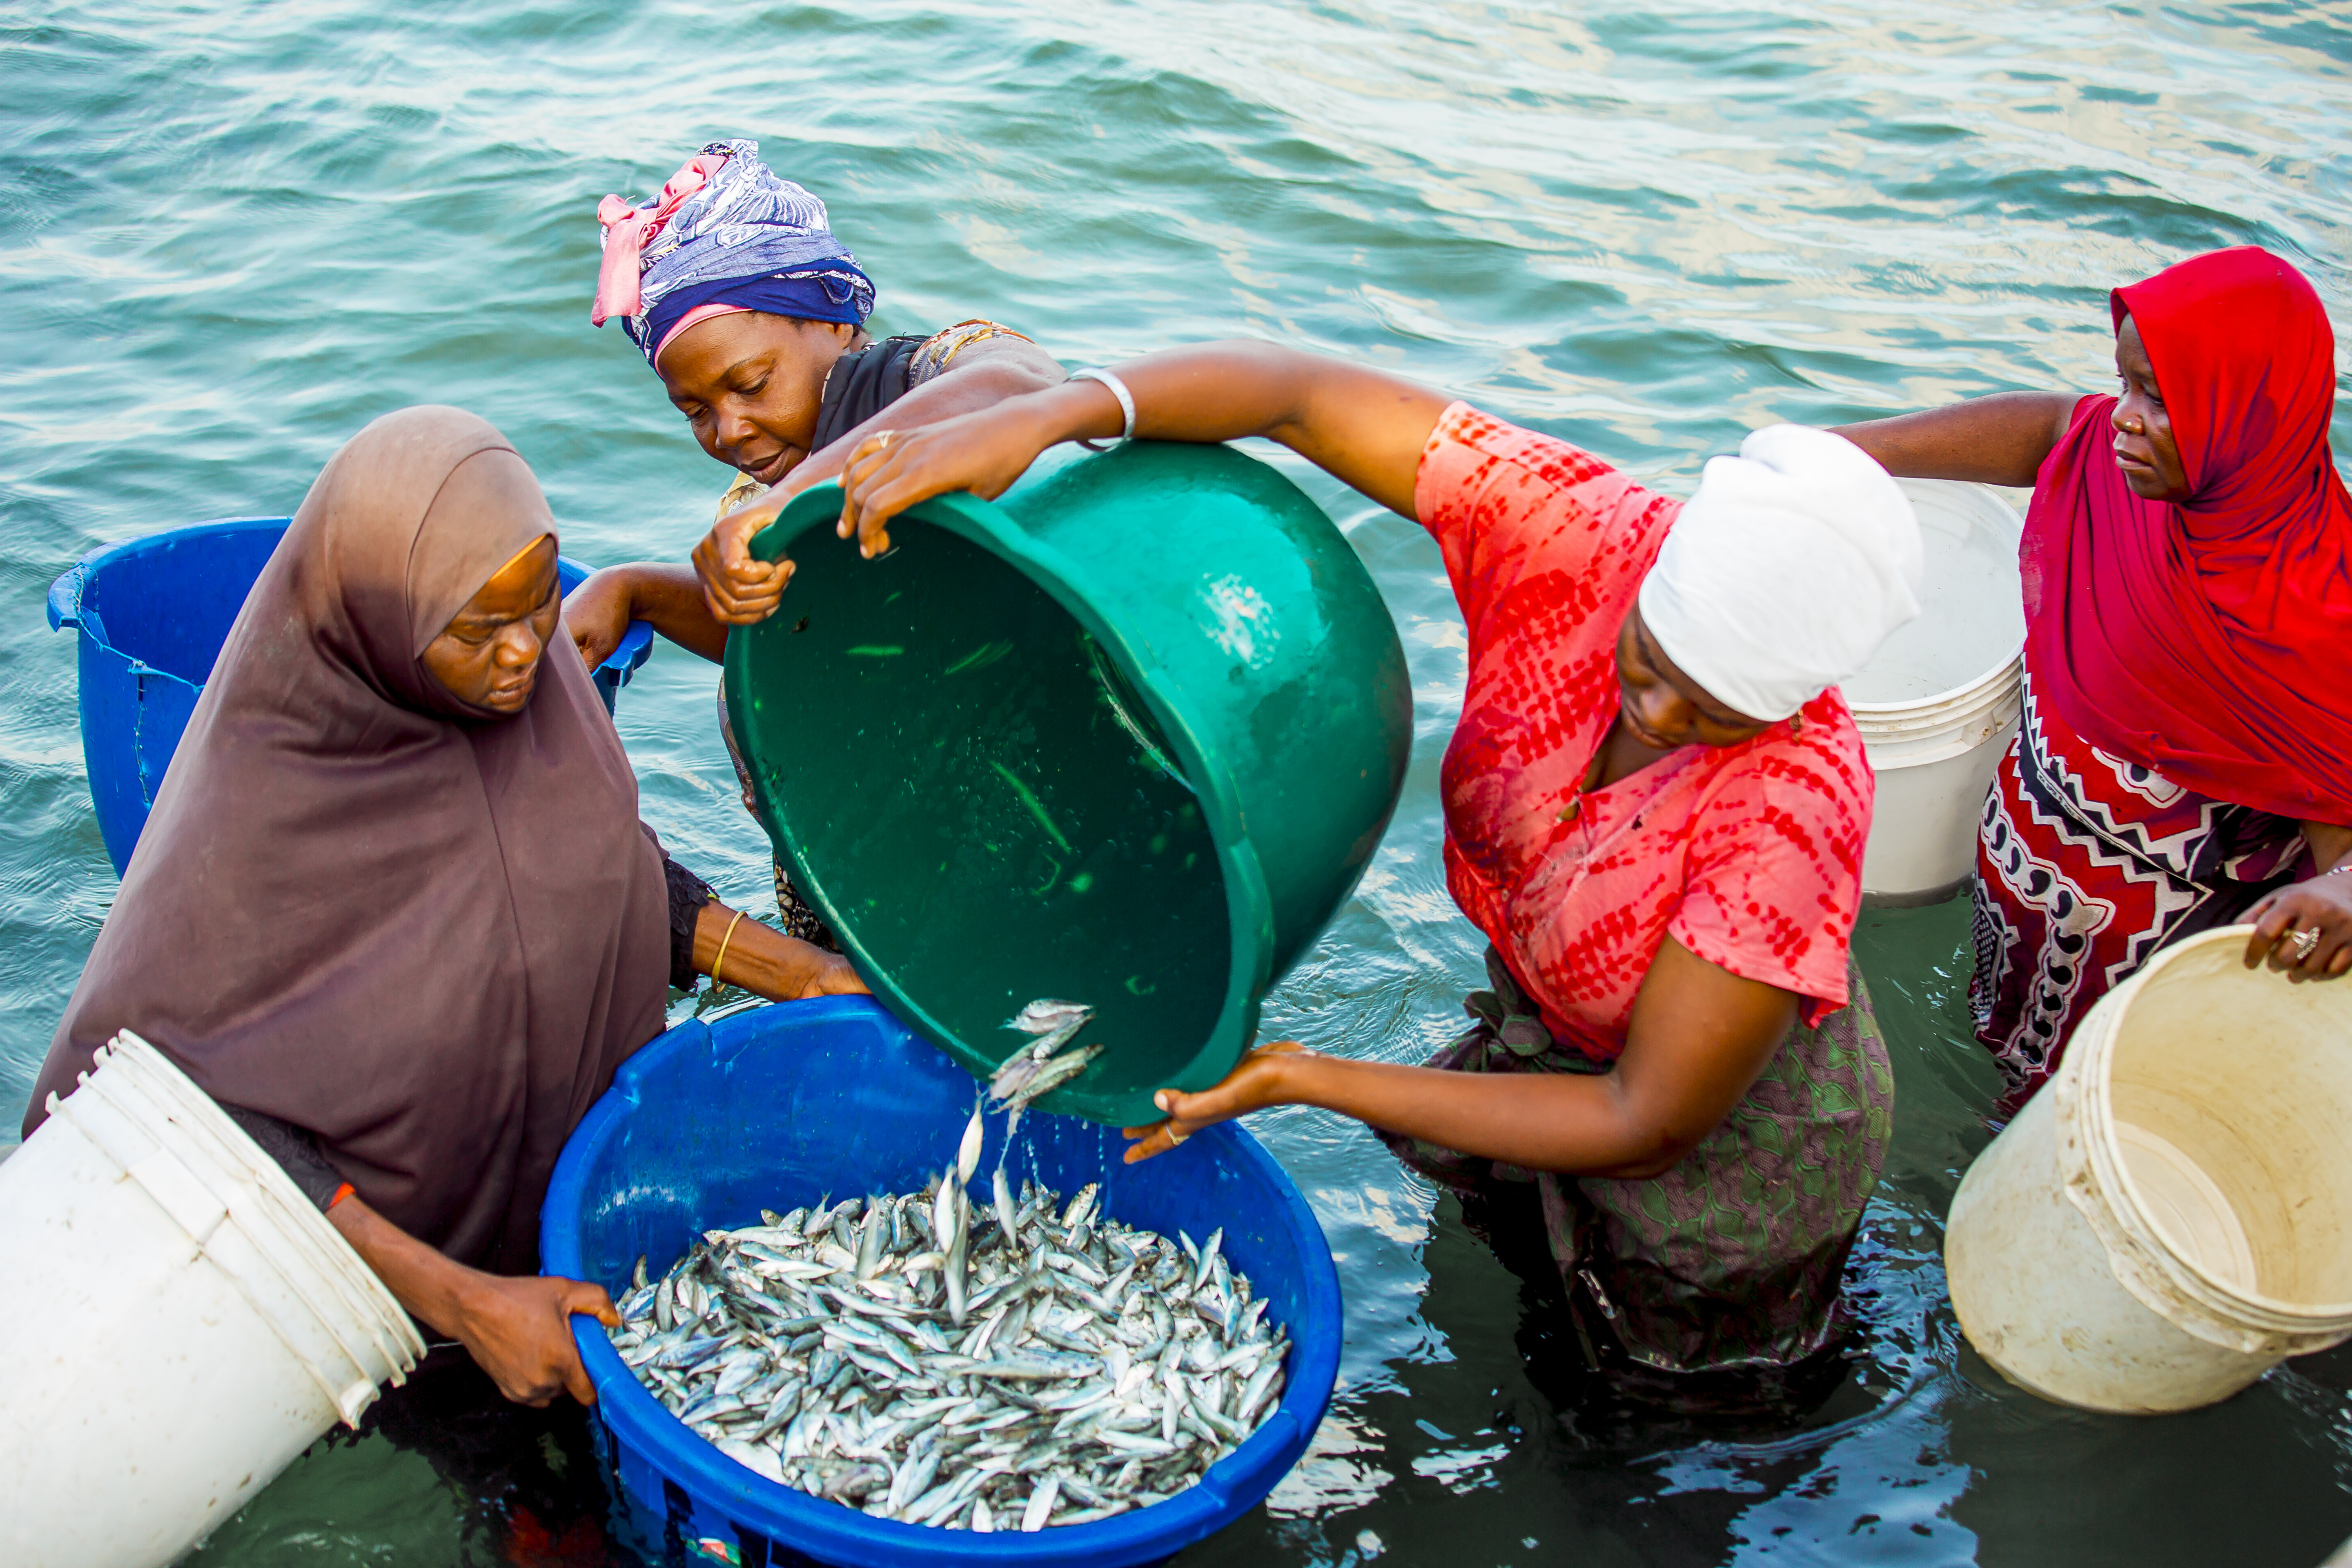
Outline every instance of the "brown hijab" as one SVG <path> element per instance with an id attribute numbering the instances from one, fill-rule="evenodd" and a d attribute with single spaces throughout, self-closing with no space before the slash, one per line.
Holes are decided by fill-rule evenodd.
<path id="1" fill-rule="evenodd" d="M 190 722 L 35 1088 L 26 1134 L 117 1030 L 130 1027 L 163 1049 L 215 1099 L 303 1127 L 368 1205 L 454 1258 L 515 1273 L 536 1268 L 538 1208 L 562 1142 L 625 1057 L 663 1027 L 668 957 L 667 904 L 659 854 L 638 827 L 634 774 L 572 643 L 560 632 L 547 649 L 529 706 L 514 718 L 469 711 L 426 674 L 420 655 L 488 577 L 555 528 L 531 472 L 490 425 L 455 408 L 420 406 L 375 420 L 328 463 L 248 596 Z"/>

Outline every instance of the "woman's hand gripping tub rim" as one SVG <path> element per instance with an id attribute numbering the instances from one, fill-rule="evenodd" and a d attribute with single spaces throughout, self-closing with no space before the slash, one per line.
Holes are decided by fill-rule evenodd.
<path id="1" fill-rule="evenodd" d="M 591 1316 L 610 1329 L 622 1321 L 604 1289 L 593 1283 L 551 1276 L 507 1278 L 459 1264 L 394 1225 L 348 1192 L 329 1208 L 328 1219 L 404 1307 L 430 1328 L 458 1342 L 509 1401 L 541 1407 L 564 1392 L 586 1405 L 597 1398 L 570 1328 L 572 1315 Z"/>
<path id="2" fill-rule="evenodd" d="M 1293 1067 L 1316 1055 L 1296 1041 L 1276 1041 L 1254 1048 L 1220 1083 L 1195 1094 L 1165 1088 L 1155 1094 L 1155 1104 L 1170 1116 L 1165 1121 L 1124 1129 L 1124 1135 L 1131 1143 L 1123 1159 L 1129 1165 L 1174 1149 L 1201 1129 L 1256 1110 L 1293 1102 L 1288 1082 Z"/>
<path id="3" fill-rule="evenodd" d="M 845 505 L 836 534 L 857 542 L 862 557 L 876 560 L 892 548 L 886 528 L 887 521 L 908 507 L 940 494 L 967 489 L 992 500 L 1018 479 L 1040 452 L 1066 436 L 1046 430 L 1041 409 L 1022 405 L 1046 403 L 1065 389 L 1058 387 L 912 430 L 878 430 L 860 440 L 840 473 Z M 761 563 L 750 555 L 750 541 L 778 517 L 800 490 L 788 482 L 774 487 L 754 503 L 722 517 L 695 548 L 692 562 L 712 616 L 724 626 L 754 625 L 774 614 L 795 567 L 789 559 Z M 1088 383 L 1078 383 L 1079 400 L 1092 390 L 1118 416 L 1110 395 Z"/>
<path id="4" fill-rule="evenodd" d="M 2253 927 L 2243 961 L 2250 970 L 2266 964 L 2273 972 L 2283 973 L 2293 983 L 2337 979 L 2352 969 L 2352 875 L 2328 873 L 2302 881 L 2271 893 L 2252 908 L 2247 918 Z"/>
<path id="5" fill-rule="evenodd" d="M 887 531 L 889 521 L 912 506 L 940 495 L 966 490 L 988 500 L 1003 495 L 1048 447 L 1077 436 L 1118 435 L 1124 417 L 1112 394 L 1092 381 L 1073 381 L 916 429 L 875 431 L 859 442 L 841 472 L 845 508 L 835 531 L 841 539 L 856 539 L 862 557 L 875 560 L 893 549 Z"/>
<path id="6" fill-rule="evenodd" d="M 836 535 L 856 541 L 862 557 L 874 560 L 891 550 L 887 521 L 912 505 L 939 495 L 965 489 L 990 500 L 1003 494 L 1045 448 L 1067 437 L 1047 427 L 1039 409 L 1024 405 L 1047 404 L 1065 389 L 1059 387 L 911 430 L 877 430 L 859 441 L 839 476 L 845 500 Z M 719 520 L 693 552 L 693 564 L 712 616 L 726 626 L 754 625 L 774 614 L 795 567 L 789 559 L 761 563 L 750 554 L 750 542 L 793 500 L 800 489 L 787 482 L 772 488 L 758 500 Z M 1091 390 L 1111 404 L 1111 395 L 1088 383 L 1078 383 L 1080 400 Z"/>
<path id="7" fill-rule="evenodd" d="M 765 563 L 750 555 L 750 541 L 772 521 L 797 494 L 797 489 L 780 483 L 748 506 L 721 517 L 692 551 L 691 563 L 711 616 L 723 626 L 757 625 L 775 612 L 795 568 L 789 557 Z"/>

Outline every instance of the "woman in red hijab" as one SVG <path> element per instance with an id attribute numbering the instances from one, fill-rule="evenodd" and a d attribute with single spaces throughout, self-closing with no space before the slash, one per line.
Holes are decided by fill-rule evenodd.
<path id="1" fill-rule="evenodd" d="M 1979 1037 L 2000 1063 L 2016 1106 L 2054 1071 L 2072 1030 L 2096 1000 L 2169 942 L 2221 924 L 2254 923 L 2245 959 L 2299 981 L 2337 978 L 2352 965 L 2352 716 L 2340 683 L 2352 660 L 2352 507 L 2327 443 L 2335 391 L 2334 335 L 2316 291 L 2287 261 L 2249 246 L 2195 257 L 2112 294 L 2118 395 L 2007 394 L 1841 430 L 1897 475 L 2034 487 L 2020 557 L 2028 627 L 2023 721 L 1986 803 L 1977 863 L 1974 997 Z"/>

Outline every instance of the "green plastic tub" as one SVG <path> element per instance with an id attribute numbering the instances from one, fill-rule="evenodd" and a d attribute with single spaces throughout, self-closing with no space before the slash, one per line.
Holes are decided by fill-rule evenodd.
<path id="1" fill-rule="evenodd" d="M 1028 1040 L 1003 1026 L 1033 998 L 1066 997 L 1098 1010 L 1081 1042 L 1107 1047 L 1089 1069 L 1040 1105 L 1115 1124 L 1155 1121 L 1154 1089 L 1206 1088 L 1228 1072 L 1255 1037 L 1262 996 L 1313 941 L 1369 863 L 1396 803 L 1411 741 L 1408 673 L 1391 620 L 1367 571 L 1321 510 L 1270 466 L 1226 447 L 1133 442 L 1111 453 L 1041 468 L 993 505 L 964 493 L 922 504 L 890 526 L 896 550 L 874 563 L 835 536 L 840 491 L 828 484 L 799 497 L 751 546 L 765 560 L 790 552 L 798 568 L 774 617 L 730 635 L 723 679 L 761 815 L 778 853 L 870 986 L 896 1015 L 981 1077 Z"/>

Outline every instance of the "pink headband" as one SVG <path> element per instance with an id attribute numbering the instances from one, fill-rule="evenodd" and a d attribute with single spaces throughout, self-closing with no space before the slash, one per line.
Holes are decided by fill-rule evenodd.
<path id="1" fill-rule="evenodd" d="M 712 301 L 695 308 L 686 313 L 656 344 L 650 361 L 657 370 L 661 353 L 689 327 L 715 317 L 736 313 L 749 313 L 751 307 Z"/>

